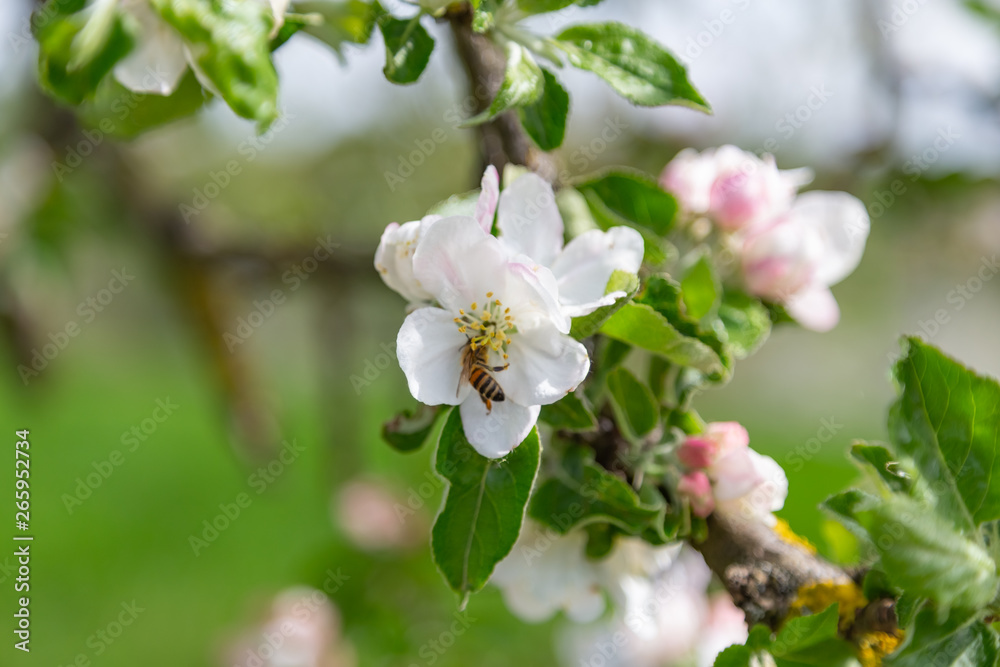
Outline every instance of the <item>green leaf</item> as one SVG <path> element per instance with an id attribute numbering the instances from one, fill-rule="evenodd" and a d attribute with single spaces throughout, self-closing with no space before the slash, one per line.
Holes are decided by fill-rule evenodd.
<path id="1" fill-rule="evenodd" d="M 378 2 L 371 3 L 358 0 L 343 0 L 339 2 L 317 1 L 294 3 L 294 11 L 304 14 L 320 15 L 323 21 L 317 25 L 307 24 L 301 29 L 306 33 L 320 40 L 332 48 L 339 58 L 343 58 L 343 45 L 348 44 L 364 45 L 370 42 L 377 20 L 384 12 Z"/>
<path id="2" fill-rule="evenodd" d="M 442 411 L 437 407 L 433 407 L 420 404 L 415 409 L 403 411 L 384 424 L 382 430 L 382 437 L 389 445 L 398 451 L 406 453 L 415 451 L 422 447 L 433 430 L 438 416 Z"/>
<path id="3" fill-rule="evenodd" d="M 60 11 L 59 0 L 51 0 L 39 11 L 45 16 L 52 16 L 51 20 L 35 22 L 35 35 L 39 43 L 39 80 L 42 87 L 58 100 L 69 104 L 76 105 L 93 96 L 102 80 L 132 48 L 133 42 L 113 4 L 88 20 L 84 12 L 68 14 Z"/>
<path id="4" fill-rule="evenodd" d="M 681 281 L 681 290 L 684 305 L 688 316 L 694 320 L 700 320 L 714 311 L 719 304 L 721 293 L 721 287 L 708 254 L 704 253 L 686 271 Z"/>
<path id="5" fill-rule="evenodd" d="M 536 14 L 554 12 L 575 5 L 583 7 L 598 5 L 603 0 L 517 0 L 517 6 L 523 12 L 529 14 Z"/>
<path id="6" fill-rule="evenodd" d="M 779 662 L 784 661 L 795 664 L 836 665 L 853 658 L 853 652 L 848 644 L 838 637 L 839 605 L 835 603 L 820 613 L 794 618 L 786 622 L 767 649 Z"/>
<path id="7" fill-rule="evenodd" d="M 569 95 L 549 70 L 542 68 L 543 84 L 541 93 L 537 101 L 518 107 L 518 113 L 523 128 L 541 150 L 548 151 L 556 150 L 562 143 L 564 138 L 569 107 Z"/>
<path id="8" fill-rule="evenodd" d="M 612 406 L 619 424 L 634 441 L 640 439 L 655 428 L 659 420 L 659 406 L 650 389 L 643 384 L 627 369 L 619 366 L 607 376 L 607 383 L 612 402 Z"/>
<path id="9" fill-rule="evenodd" d="M 432 550 L 434 561 L 452 589 L 460 596 L 463 608 L 469 594 L 482 589 L 497 564 L 511 551 L 519 534 L 529 496 L 539 466 L 540 446 L 537 430 L 533 429 L 526 439 L 503 459 L 488 459 L 476 452 L 466 439 L 459 410 L 451 408 L 442 431 L 435 461 L 435 470 L 450 483 L 443 506 L 435 521 L 432 532 Z"/>
<path id="10" fill-rule="evenodd" d="M 683 335 L 700 340 L 718 355 L 726 371 L 722 376 L 710 378 L 714 381 L 726 380 L 732 365 L 732 355 L 723 341 L 724 334 L 719 323 L 712 329 L 706 328 L 688 316 L 683 307 L 683 299 L 680 285 L 668 277 L 660 275 L 653 275 L 648 278 L 643 293 L 636 299 L 636 303 L 643 303 L 652 307 Z"/>
<path id="11" fill-rule="evenodd" d="M 734 357 L 738 359 L 746 358 L 756 351 L 768 337 L 771 330 L 771 319 L 767 309 L 760 300 L 737 291 L 726 290 L 718 310 L 718 315 L 727 335 L 727 342 Z"/>
<path id="12" fill-rule="evenodd" d="M 1000 660 L 1000 637 L 997 632 L 974 617 L 963 614 L 952 614 L 942 622 L 935 610 L 926 607 L 918 613 L 912 627 L 906 628 L 906 639 L 903 646 L 885 661 L 891 667 L 925 667 L 929 665 L 936 667 L 965 667 L 996 666 Z"/>
<path id="13" fill-rule="evenodd" d="M 81 107 L 80 112 L 85 123 L 109 135 L 122 139 L 130 139 L 142 133 L 182 118 L 189 117 L 201 109 L 212 96 L 202 88 L 193 72 L 189 70 L 180 81 L 176 90 L 169 96 L 137 93 L 127 89 L 116 81 L 108 79 L 102 83 L 94 100 Z"/>
<path id="14" fill-rule="evenodd" d="M 622 532 L 619 529 L 611 524 L 603 523 L 593 523 L 588 525 L 584 529 L 587 534 L 587 540 L 585 551 L 587 557 L 593 560 L 599 560 L 608 556 L 613 548 L 616 536 Z"/>
<path id="15" fill-rule="evenodd" d="M 619 225 L 629 225 L 647 229 L 662 236 L 672 229 L 678 208 L 674 197 L 662 189 L 655 180 L 639 172 L 615 170 L 575 185 L 577 189 L 585 195 L 597 223 L 604 229 Z"/>
<path id="16" fill-rule="evenodd" d="M 381 16 L 378 22 L 385 42 L 386 52 L 386 63 L 383 69 L 384 74 L 390 82 L 403 85 L 417 81 L 427 65 L 434 47 L 434 40 L 420 23 L 421 14 L 407 20 L 401 20 L 388 15 Z"/>
<path id="17" fill-rule="evenodd" d="M 824 505 L 857 531 L 861 529 L 870 539 L 881 559 L 881 566 L 893 584 L 909 593 L 935 600 L 943 610 L 955 608 L 968 610 L 982 608 L 994 598 L 998 583 L 995 564 L 981 545 L 965 538 L 949 523 L 923 505 L 905 496 L 897 494 L 881 498 L 853 490 L 830 497 Z"/>
<path id="18" fill-rule="evenodd" d="M 614 270 L 605 289 L 605 295 L 615 292 L 625 292 L 624 296 L 620 297 L 612 304 L 600 307 L 591 313 L 572 319 L 570 334 L 574 339 L 581 340 L 594 335 L 606 321 L 630 301 L 640 286 L 638 276 L 622 270 Z"/>
<path id="19" fill-rule="evenodd" d="M 752 628 L 745 646 L 730 646 L 717 657 L 714 667 L 744 667 L 754 664 L 766 664 L 766 661 L 754 660 L 757 655 L 765 652 L 771 655 L 777 667 L 799 667 L 810 665 L 821 667 L 846 667 L 856 665 L 853 646 L 838 635 L 839 616 L 837 603 L 816 614 L 792 618 L 785 623 L 773 640 L 770 630 L 760 624 Z"/>
<path id="20" fill-rule="evenodd" d="M 560 534 L 565 534 L 578 525 L 589 525 L 595 523 L 611 524 L 632 535 L 638 535 L 651 528 L 659 533 L 663 532 L 665 509 L 663 498 L 650 495 L 643 499 L 627 482 L 593 462 L 593 453 L 585 447 L 572 447 L 565 455 L 562 468 L 555 477 L 545 480 L 535 492 L 528 509 L 531 518 L 551 528 Z"/>
<path id="21" fill-rule="evenodd" d="M 725 377 L 726 368 L 719 356 L 713 349 L 700 340 L 681 334 L 665 317 L 648 305 L 636 303 L 628 303 L 607 321 L 600 329 L 600 333 L 662 356 L 677 364 L 694 368 L 711 377 Z"/>
<path id="22" fill-rule="evenodd" d="M 567 53 L 568 60 L 573 66 L 593 72 L 605 80 L 619 95 L 640 106 L 681 105 L 709 113 L 710 107 L 688 80 L 685 68 L 671 53 L 644 33 L 624 24 L 610 22 L 572 26 L 558 36 L 556 45 Z"/>
<path id="23" fill-rule="evenodd" d="M 266 3 L 250 2 L 225 2 L 218 0 L 151 0 L 152 5 L 165 21 L 176 29 L 184 38 L 189 54 L 204 77 L 211 83 L 233 111 L 242 117 L 256 121 L 260 131 L 266 130 L 278 117 L 277 101 L 278 77 L 271 60 L 270 33 L 274 25 L 272 10 Z"/>
<path id="24" fill-rule="evenodd" d="M 596 429 L 597 422 L 596 418 L 582 393 L 572 392 L 553 404 L 541 406 L 540 420 L 556 429 L 574 431 L 591 431 Z"/>
<path id="25" fill-rule="evenodd" d="M 939 510 L 952 520 L 959 529 L 967 532 L 982 523 L 1000 518 L 1000 457 L 997 452 L 1000 441 L 1000 387 L 995 380 L 978 375 L 934 348 L 915 338 L 906 338 L 904 356 L 895 366 L 894 375 L 900 387 L 900 397 L 890 414 L 890 432 L 899 451 L 912 457 L 925 478 L 931 482 L 940 500 Z"/>
<path id="26" fill-rule="evenodd" d="M 462 126 L 466 127 L 481 124 L 492 120 L 505 111 L 528 105 L 544 104 L 542 98 L 546 83 L 543 71 L 537 64 L 531 54 L 517 43 L 508 42 L 506 46 L 506 64 L 503 81 L 495 97 L 487 109 L 466 121 Z"/>
<path id="27" fill-rule="evenodd" d="M 751 661 L 754 656 L 753 652 L 745 646 L 739 645 L 734 645 L 725 649 L 718 654 L 714 663 L 714 667 L 751 667 Z"/>
<path id="28" fill-rule="evenodd" d="M 863 443 L 855 443 L 850 450 L 851 456 L 861 463 L 867 464 L 892 491 L 907 494 L 912 486 L 912 482 L 900 469 L 898 459 L 885 447 Z"/>

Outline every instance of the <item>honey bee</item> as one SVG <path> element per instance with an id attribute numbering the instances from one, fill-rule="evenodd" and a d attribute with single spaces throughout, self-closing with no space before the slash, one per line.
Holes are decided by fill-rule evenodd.
<path id="1" fill-rule="evenodd" d="M 492 401 L 501 402 L 505 400 L 505 395 L 500 385 L 492 374 L 507 369 L 510 363 L 499 366 L 489 366 L 489 346 L 474 346 L 471 339 L 461 348 L 462 354 L 462 370 L 456 394 L 460 391 L 463 382 L 468 381 L 477 392 L 485 405 L 489 414 L 492 409 Z"/>

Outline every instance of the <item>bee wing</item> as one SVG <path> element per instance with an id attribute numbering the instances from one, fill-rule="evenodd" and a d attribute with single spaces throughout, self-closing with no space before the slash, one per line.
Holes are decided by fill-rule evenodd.
<path id="1" fill-rule="evenodd" d="M 456 389 L 456 397 L 458 397 L 463 383 L 469 380 L 473 366 L 474 360 L 474 355 L 470 354 L 470 350 L 467 343 L 463 348 L 462 359 L 462 368 L 459 380 Z"/>

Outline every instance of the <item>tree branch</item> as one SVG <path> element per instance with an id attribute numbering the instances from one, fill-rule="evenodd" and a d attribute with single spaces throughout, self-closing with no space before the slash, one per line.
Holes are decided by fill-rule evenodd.
<path id="1" fill-rule="evenodd" d="M 467 73 L 477 114 L 487 109 L 502 84 L 506 62 L 503 52 L 487 35 L 475 32 L 472 27 L 473 11 L 469 2 L 453 5 L 446 16 L 451 25 L 458 53 Z M 515 112 L 509 111 L 501 114 L 491 122 L 479 125 L 481 148 L 485 166 L 492 165 L 502 172 L 504 166 L 509 163 L 526 166 L 550 182 L 555 183 L 558 177 L 558 169 L 555 161 L 551 155 L 537 148 L 523 129 Z"/>

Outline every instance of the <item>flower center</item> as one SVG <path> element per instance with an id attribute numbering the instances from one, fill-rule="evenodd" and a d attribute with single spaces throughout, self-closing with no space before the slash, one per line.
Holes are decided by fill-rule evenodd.
<path id="1" fill-rule="evenodd" d="M 502 354 L 503 358 L 507 358 L 506 349 L 511 339 L 511 335 L 517 332 L 513 317 L 510 313 L 510 308 L 504 306 L 499 299 L 494 298 L 493 292 L 487 292 L 485 302 L 480 310 L 478 302 L 473 302 L 468 310 L 464 309 L 459 309 L 459 317 L 453 318 L 460 332 L 468 337 L 473 350 L 483 347 L 488 347 L 494 351 Z"/>

